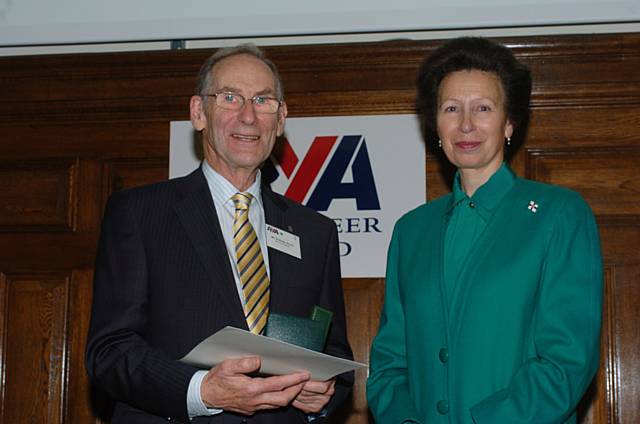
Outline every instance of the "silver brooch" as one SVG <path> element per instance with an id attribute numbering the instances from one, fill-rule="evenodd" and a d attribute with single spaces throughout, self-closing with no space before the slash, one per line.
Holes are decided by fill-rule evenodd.
<path id="1" fill-rule="evenodd" d="M 528 208 L 532 213 L 536 213 L 539 205 L 532 200 L 532 201 L 529 202 Z"/>

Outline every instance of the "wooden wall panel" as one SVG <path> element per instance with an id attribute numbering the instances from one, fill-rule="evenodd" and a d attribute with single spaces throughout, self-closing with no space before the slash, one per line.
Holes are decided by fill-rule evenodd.
<path id="1" fill-rule="evenodd" d="M 607 378 L 606 385 L 611 419 L 612 423 L 640 423 L 640 349 L 640 276 L 640 217 L 634 216 L 623 219 L 612 219 L 607 217 L 600 222 L 600 229 L 605 263 L 609 270 L 605 314 L 606 320 L 603 325 L 608 333 L 608 339 L 604 347 L 605 351 L 603 367 Z"/>
<path id="2" fill-rule="evenodd" d="M 0 58 L 0 265 L 0 361 L 3 424 L 26 410 L 32 391 L 38 396 L 33 421 L 76 423 L 95 422 L 82 357 L 88 322 L 91 274 L 103 205 L 110 192 L 166 178 L 169 148 L 169 121 L 188 119 L 188 103 L 200 65 L 210 53 L 209 49 L 172 51 L 86 54 Z M 531 67 L 534 80 L 531 123 L 524 147 L 514 154 L 512 165 L 519 175 L 568 186 L 580 192 L 594 208 L 600 228 L 606 273 L 606 296 L 602 342 L 602 366 L 580 408 L 581 423 L 640 423 L 640 316 L 640 228 L 638 171 L 640 110 L 640 33 L 603 35 L 515 37 L 500 39 Z M 265 47 L 266 52 L 277 64 L 283 77 L 291 117 L 414 113 L 416 71 L 423 57 L 442 42 L 398 40 L 389 42 Z M 349 333 L 356 359 L 367 362 L 371 341 L 377 329 L 384 284 L 383 279 L 350 279 L 344 281 Z M 444 162 L 432 138 L 425 159 L 428 200 L 448 192 L 454 170 Z M 352 400 L 332 422 L 371 423 L 366 407 L 364 388 L 366 372 L 359 372 Z M 36 358 L 61 346 L 65 354 L 62 362 L 20 362 L 16 353 L 21 348 L 25 357 Z M 38 389 L 14 379 L 14 375 L 32 375 L 40 379 Z M 18 336 L 17 330 L 41 324 L 40 336 Z M 27 178 L 15 178 L 27 164 L 37 164 Z"/>
<path id="3" fill-rule="evenodd" d="M 55 121 L 28 125 L 10 122 L 11 115 L 0 115 L 0 126 L 2 130 L 0 149 L 2 161 L 41 160 L 50 161 L 79 157 L 83 159 L 118 158 L 161 158 L 168 161 L 169 145 L 169 122 L 121 123 L 90 122 L 86 121 L 74 122 Z M 2 82 L 2 58 L 0 58 L 0 85 Z M 188 115 L 181 118 L 188 119 Z"/>
<path id="4" fill-rule="evenodd" d="M 629 128 L 640 125 L 640 117 L 636 105 L 623 108 L 611 105 L 604 105 L 588 107 L 574 104 L 564 105 L 560 101 L 548 107 L 533 109 L 527 140 L 527 146 L 566 146 L 577 145 L 585 147 L 590 146 L 607 146 L 612 147 L 628 145 L 638 138 L 637 134 L 630 132 Z M 547 99 L 545 103 L 551 103 L 552 99 Z M 600 103 L 601 99 L 596 99 Z M 639 81 L 636 85 L 640 85 Z"/>
<path id="5" fill-rule="evenodd" d="M 89 324 L 89 317 L 92 299 L 92 272 L 88 270 L 74 270 L 71 274 L 71 291 L 69 295 L 68 321 L 68 338 L 66 356 L 67 373 L 65 382 L 66 386 L 63 421 L 70 424 L 99 422 L 93 415 L 91 400 L 92 395 L 88 389 L 89 385 L 84 365 L 84 353 Z"/>
<path id="6" fill-rule="evenodd" d="M 138 186 L 168 179 L 168 161 L 149 160 L 145 161 L 141 160 L 129 160 L 127 161 L 110 161 L 104 163 L 105 168 L 104 173 L 106 180 L 104 184 L 107 189 L 107 196 L 114 191 Z"/>
<path id="7" fill-rule="evenodd" d="M 615 414 L 614 401 L 613 397 L 616 392 L 614 382 L 610 377 L 615 374 L 615 365 L 611 360 L 613 357 L 611 350 L 612 346 L 611 339 L 613 332 L 611 327 L 613 323 L 611 312 L 613 309 L 610 304 L 612 297 L 611 295 L 613 284 L 611 280 L 612 274 L 610 267 L 604 270 L 604 288 L 603 321 L 601 336 L 601 365 L 594 380 L 580 404 L 578 409 L 579 413 L 578 418 L 579 422 L 583 424 L 608 423 L 616 422 L 614 419 Z"/>
<path id="8" fill-rule="evenodd" d="M 614 367 L 611 374 L 611 381 L 615 383 L 611 401 L 615 407 L 615 422 L 626 423 L 635 423 L 640 422 L 640 351 L 640 308 L 638 304 L 640 297 L 640 266 L 633 266 L 617 267 L 616 272 L 616 282 L 611 305 L 613 310 L 611 318 L 613 339 L 612 343 Z M 638 243 L 630 248 L 638 249 Z"/>
<path id="9" fill-rule="evenodd" d="M 640 166 L 640 149 L 636 147 L 627 147 L 623 146 L 619 148 L 612 147 L 560 149 L 556 148 L 540 149 L 526 149 L 527 159 L 527 165 L 526 174 L 539 181 L 560 185 L 580 192 L 587 201 L 596 215 L 623 216 L 635 215 L 640 217 Z"/>
<path id="10" fill-rule="evenodd" d="M 53 274 L 5 275 L 2 281 L 2 292 L 6 297 L 2 299 L 4 328 L 2 328 L 3 356 L 3 376 L 2 423 L 36 422 L 61 423 L 66 389 L 66 362 L 68 307 L 68 298 L 70 287 L 69 276 Z"/>
<path id="11" fill-rule="evenodd" d="M 384 279 L 377 279 L 343 279 L 343 285 L 345 300 L 348 337 L 354 353 L 354 360 L 369 364 L 369 352 L 371 341 L 378 331 L 379 315 L 382 305 L 384 294 Z M 345 405 L 331 421 L 332 423 L 353 422 L 365 423 L 369 421 L 369 413 L 366 401 L 365 386 L 368 373 L 366 369 L 356 370 L 356 380 L 353 395 L 349 404 Z"/>
<path id="12" fill-rule="evenodd" d="M 73 231 L 75 224 L 75 193 L 74 186 L 77 176 L 77 163 L 73 161 L 52 161 L 42 162 L 27 161 L 23 162 L 0 162 L 0 231 Z"/>

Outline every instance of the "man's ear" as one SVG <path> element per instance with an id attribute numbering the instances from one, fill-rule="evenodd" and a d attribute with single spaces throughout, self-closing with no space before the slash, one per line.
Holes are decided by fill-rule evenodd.
<path id="1" fill-rule="evenodd" d="M 278 118 L 277 135 L 280 136 L 284 133 L 285 123 L 288 112 L 287 106 L 285 102 L 283 102 L 280 107 L 278 111 Z"/>
<path id="2" fill-rule="evenodd" d="M 197 95 L 193 95 L 190 100 L 190 118 L 192 125 L 196 131 L 201 131 L 207 127 L 207 121 L 206 116 L 204 110 L 204 102 L 203 98 Z"/>

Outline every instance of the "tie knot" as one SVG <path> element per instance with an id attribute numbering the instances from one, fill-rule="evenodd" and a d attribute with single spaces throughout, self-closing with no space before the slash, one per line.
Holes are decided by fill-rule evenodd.
<path id="1" fill-rule="evenodd" d="M 249 193 L 245 193 L 239 192 L 235 194 L 231 198 L 234 203 L 236 210 L 248 210 L 253 196 Z"/>

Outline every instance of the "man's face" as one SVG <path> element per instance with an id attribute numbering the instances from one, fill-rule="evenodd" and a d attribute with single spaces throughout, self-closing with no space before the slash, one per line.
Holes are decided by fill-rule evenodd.
<path id="1" fill-rule="evenodd" d="M 191 102 L 191 118 L 195 129 L 203 132 L 205 158 L 216 171 L 233 183 L 238 175 L 252 175 L 270 155 L 277 137 L 283 133 L 287 110 L 284 102 L 275 114 L 256 113 L 253 103 L 249 99 L 257 95 L 276 97 L 275 82 L 274 76 L 269 67 L 260 60 L 248 54 L 239 54 L 223 59 L 212 68 L 214 74 L 213 85 L 208 94 L 227 92 L 239 94 L 246 99 L 244 106 L 236 111 L 223 109 L 216 105 L 214 97 L 207 97 L 206 101 L 195 95 Z"/>

